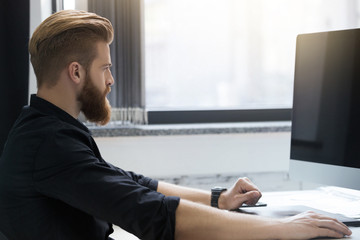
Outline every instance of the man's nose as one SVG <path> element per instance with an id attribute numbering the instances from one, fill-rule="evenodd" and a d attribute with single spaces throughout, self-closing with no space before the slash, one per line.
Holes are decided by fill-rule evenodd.
<path id="1" fill-rule="evenodd" d="M 110 74 L 110 75 L 107 79 L 107 86 L 112 86 L 114 83 L 114 79 L 111 73 Z"/>

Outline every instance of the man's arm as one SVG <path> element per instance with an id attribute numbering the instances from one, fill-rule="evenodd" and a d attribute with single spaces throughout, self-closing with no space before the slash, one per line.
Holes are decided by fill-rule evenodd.
<path id="1" fill-rule="evenodd" d="M 260 190 L 247 178 L 239 178 L 237 182 L 229 189 L 221 194 L 218 203 L 220 209 L 225 209 L 230 210 L 235 209 L 239 207 L 244 203 L 251 205 L 255 204 L 261 197 Z M 159 182 L 157 191 L 167 196 L 179 196 L 180 198 L 199 203 L 206 205 L 210 205 L 211 197 L 210 191 L 207 191 L 189 188 L 171 184 L 163 182 Z"/>
<path id="2" fill-rule="evenodd" d="M 205 239 L 210 240 L 255 239 L 308 239 L 322 236 L 327 237 L 341 238 L 345 235 L 350 235 L 351 231 L 343 224 L 334 219 L 310 212 L 284 219 L 271 219 L 250 215 L 225 211 L 195 203 L 185 200 L 181 200 L 176 213 L 176 217 L 175 240 L 196 240 Z"/>
<path id="3" fill-rule="evenodd" d="M 185 187 L 168 183 L 159 181 L 157 191 L 165 195 L 166 196 L 177 196 L 181 198 L 181 199 L 185 199 L 191 201 L 204 204 L 205 205 L 210 205 L 210 199 L 211 195 L 209 191 Z"/>
<path id="4" fill-rule="evenodd" d="M 176 212 L 176 217 L 175 240 L 207 239 L 207 240 L 245 239 L 308 239 L 322 236 L 340 238 L 346 235 L 350 235 L 351 231 L 343 224 L 336 220 L 311 212 L 302 214 L 292 217 L 278 220 L 266 218 L 221 210 L 210 207 L 210 192 L 183 187 L 161 182 L 159 182 L 158 191 L 166 195 L 179 196 L 181 200 Z M 242 203 L 255 204 L 261 196 L 260 191 L 246 178 L 241 178 L 228 190 L 220 195 L 219 202 L 219 207 L 223 209 L 233 209 L 240 206 Z"/>

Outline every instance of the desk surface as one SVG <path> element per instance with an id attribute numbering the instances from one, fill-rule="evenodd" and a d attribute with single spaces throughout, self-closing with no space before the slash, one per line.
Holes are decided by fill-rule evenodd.
<path id="1" fill-rule="evenodd" d="M 263 193 L 263 197 L 260 201 L 267 203 L 269 208 L 284 207 L 289 206 L 297 206 L 301 205 L 306 206 L 328 212 L 336 214 L 342 214 L 348 217 L 360 219 L 360 191 L 351 190 L 333 187 L 326 187 L 324 188 L 320 188 L 315 190 L 279 192 L 267 192 Z M 353 233 L 350 237 L 343 239 L 353 239 L 360 240 L 360 227 L 350 227 Z"/>

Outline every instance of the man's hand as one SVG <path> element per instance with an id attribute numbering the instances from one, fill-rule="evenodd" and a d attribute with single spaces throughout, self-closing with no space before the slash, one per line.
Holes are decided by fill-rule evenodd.
<path id="1" fill-rule="evenodd" d="M 229 189 L 221 194 L 218 203 L 220 209 L 232 210 L 238 208 L 244 203 L 249 205 L 253 205 L 256 204 L 261 197 L 262 195 L 258 188 L 247 178 L 246 177 L 244 178 L 239 178 L 235 184 Z"/>
<path id="2" fill-rule="evenodd" d="M 290 235 L 292 239 L 307 239 L 320 237 L 324 237 L 343 238 L 345 235 L 350 236 L 352 233 L 350 229 L 346 225 L 335 219 L 310 211 L 303 213 L 287 218 L 281 219 L 280 221 L 285 224 L 283 228 L 279 232 L 283 234 L 284 238 L 289 238 Z"/>

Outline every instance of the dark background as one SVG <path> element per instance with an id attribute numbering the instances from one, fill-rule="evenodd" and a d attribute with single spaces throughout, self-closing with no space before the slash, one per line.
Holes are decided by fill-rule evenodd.
<path id="1" fill-rule="evenodd" d="M 0 120 L 0 156 L 1 156 L 6 139 L 10 129 L 20 112 L 23 106 L 28 103 L 29 67 L 28 40 L 29 42 L 30 8 L 30 2 L 27 0 L 16 1 L 12 0 L 0 0 L 0 27 L 1 31 L 0 38 L 0 77 L 0 109 L 1 113 Z"/>

